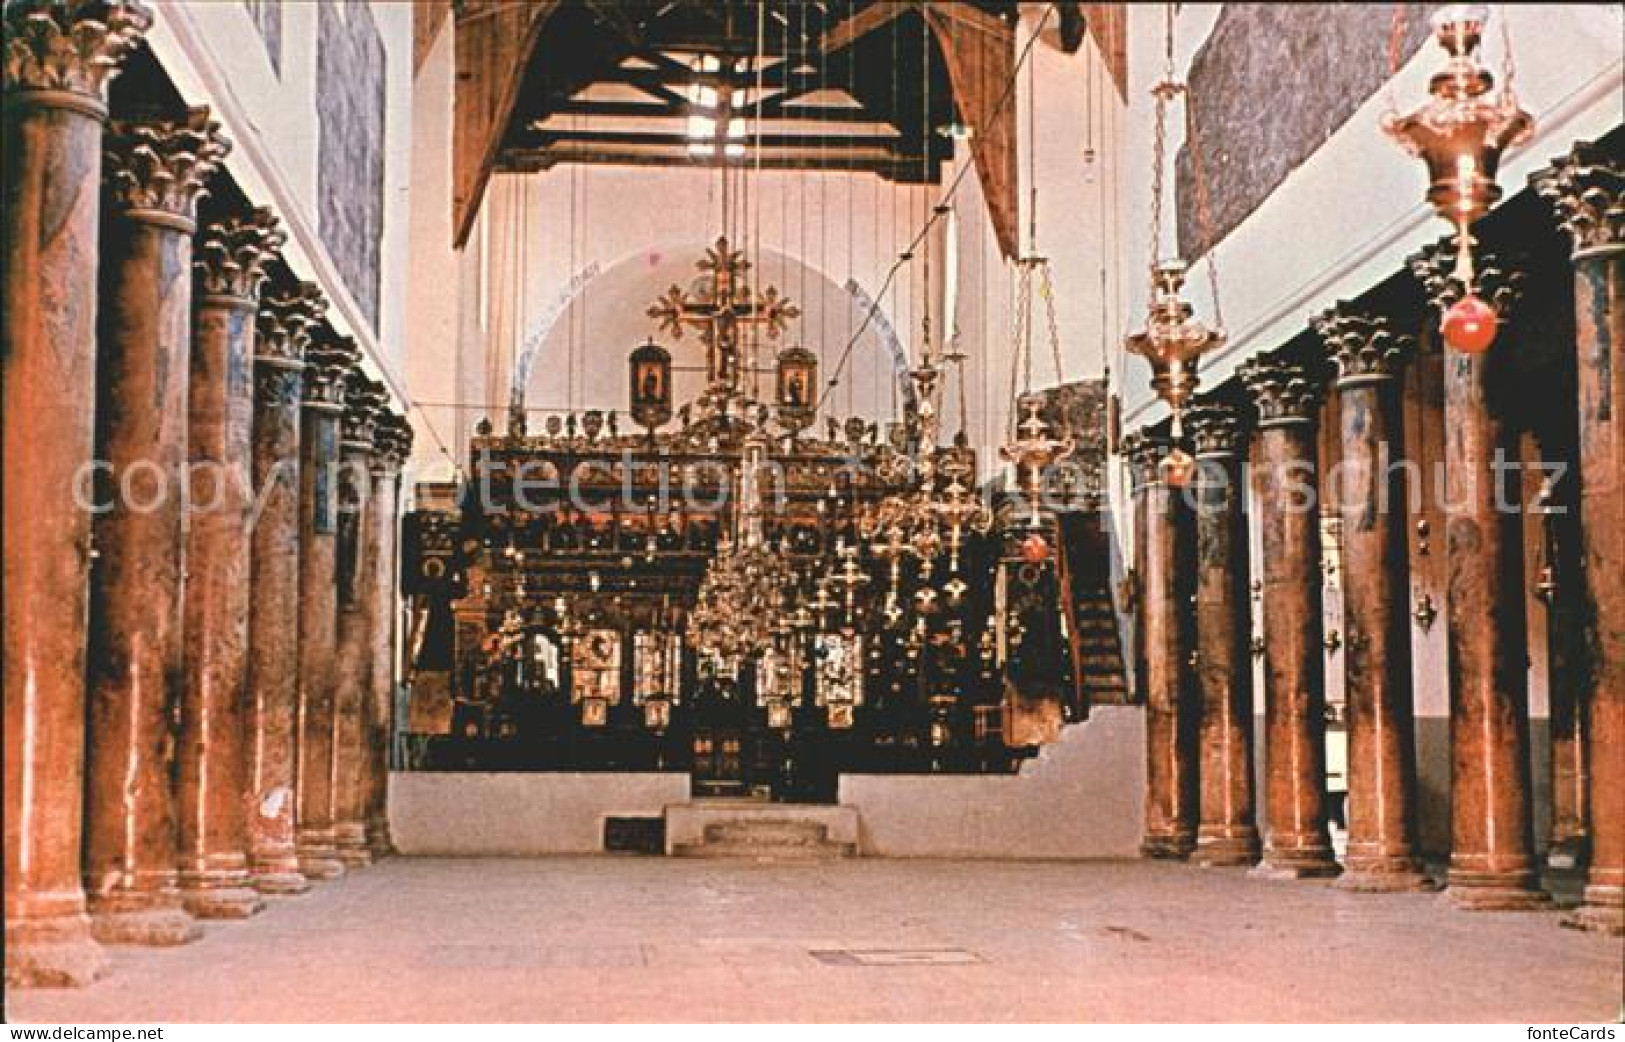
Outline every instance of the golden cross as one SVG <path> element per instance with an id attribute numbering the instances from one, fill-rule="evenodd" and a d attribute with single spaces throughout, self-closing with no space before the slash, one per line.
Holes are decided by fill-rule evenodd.
<path id="1" fill-rule="evenodd" d="M 658 321 L 660 329 L 670 331 L 675 339 L 681 339 L 686 326 L 696 328 L 707 348 L 707 369 L 712 386 L 737 387 L 741 327 L 756 326 L 763 328 L 769 339 L 776 339 L 801 311 L 774 286 L 758 294 L 753 291 L 744 275 L 751 266 L 741 250 L 734 250 L 726 237 L 721 235 L 695 266 L 705 275 L 694 292 L 686 292 L 675 283 L 647 309 L 647 316 Z"/>

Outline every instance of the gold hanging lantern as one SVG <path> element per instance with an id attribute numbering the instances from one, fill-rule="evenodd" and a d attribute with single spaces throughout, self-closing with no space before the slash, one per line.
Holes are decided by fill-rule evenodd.
<path id="1" fill-rule="evenodd" d="M 1410 154 L 1424 160 L 1429 172 L 1428 200 L 1441 218 L 1451 223 L 1457 234 L 1457 278 L 1466 292 L 1444 314 L 1441 329 L 1447 343 L 1463 352 L 1478 353 L 1488 349 L 1495 337 L 1497 321 L 1494 310 L 1477 297 L 1469 226 L 1487 213 L 1503 194 L 1496 180 L 1502 152 L 1529 139 L 1535 127 L 1531 115 L 1520 107 L 1513 92 L 1510 44 L 1507 40 L 1506 79 L 1500 92 L 1491 99 L 1494 77 L 1479 61 L 1478 53 L 1488 13 L 1483 5 L 1453 3 L 1437 12 L 1431 20 L 1436 40 L 1450 57 L 1444 69 L 1430 77 L 1428 100 L 1408 115 L 1389 110 L 1382 118 L 1383 130 Z"/>
<path id="2" fill-rule="evenodd" d="M 1222 330 L 1210 328 L 1194 316 L 1194 309 L 1181 295 L 1187 267 L 1182 260 L 1172 259 L 1159 262 L 1153 269 L 1153 291 L 1145 329 L 1128 337 L 1125 345 L 1129 351 L 1146 359 L 1153 369 L 1152 387 L 1172 412 L 1172 448 L 1160 465 L 1164 479 L 1176 486 L 1187 484 L 1195 462 L 1181 446 L 1183 412 L 1199 383 L 1198 366 L 1202 356 L 1223 346 L 1227 337 Z"/>
<path id="3" fill-rule="evenodd" d="M 1028 528 L 1036 530 L 1043 526 L 1042 507 L 1045 473 L 1051 465 L 1071 455 L 1075 447 L 1074 440 L 1054 438 L 1050 424 L 1040 416 L 1046 400 L 1042 394 L 1026 393 L 1019 398 L 1017 405 L 1025 416 L 1017 425 L 1018 437 L 1001 447 L 1001 456 L 1015 467 L 1017 484 L 1027 496 L 1029 508 Z"/>
<path id="4" fill-rule="evenodd" d="M 1152 89 L 1155 102 L 1150 240 L 1150 298 L 1145 329 L 1126 337 L 1125 349 L 1147 360 L 1152 370 L 1151 387 L 1171 411 L 1171 449 L 1159 466 L 1163 479 L 1173 486 L 1185 486 L 1195 471 L 1195 461 L 1180 444 L 1183 437 L 1182 414 L 1199 383 L 1199 368 L 1201 356 L 1220 349 L 1227 341 L 1219 314 L 1218 276 L 1201 150 L 1188 87 L 1176 79 L 1173 55 L 1174 4 L 1165 5 L 1165 76 Z M 1166 164 L 1167 109 L 1174 98 L 1185 97 L 1187 143 L 1191 157 L 1198 223 L 1205 252 L 1215 319 L 1211 326 L 1196 317 L 1194 308 L 1182 295 L 1189 266 L 1182 258 L 1161 258 L 1162 210 Z"/>

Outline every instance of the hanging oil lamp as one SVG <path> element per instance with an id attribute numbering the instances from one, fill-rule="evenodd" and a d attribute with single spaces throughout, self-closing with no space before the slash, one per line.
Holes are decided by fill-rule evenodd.
<path id="1" fill-rule="evenodd" d="M 1195 471 L 1195 460 L 1180 446 L 1183 438 L 1182 413 L 1197 386 L 1200 357 L 1222 347 L 1227 339 L 1218 316 L 1218 275 L 1200 146 L 1194 121 L 1187 119 L 1188 145 L 1194 178 L 1199 234 L 1204 245 L 1215 316 L 1212 327 L 1196 317 L 1193 306 L 1181 296 L 1189 266 L 1183 259 L 1161 257 L 1163 187 L 1165 182 L 1167 110 L 1174 99 L 1184 96 L 1188 114 L 1190 104 L 1188 87 L 1176 78 L 1173 55 L 1174 4 L 1166 4 L 1164 28 L 1164 76 L 1151 90 L 1155 99 L 1150 242 L 1150 299 L 1145 329 L 1126 338 L 1125 349 L 1146 359 L 1152 370 L 1151 387 L 1171 411 L 1171 449 L 1158 466 L 1162 479 L 1174 488 L 1187 485 Z"/>
<path id="2" fill-rule="evenodd" d="M 1182 415 L 1197 386 L 1199 358 L 1223 345 L 1226 338 L 1222 330 L 1210 328 L 1194 315 L 1194 309 L 1181 295 L 1187 269 L 1183 260 L 1165 258 L 1154 266 L 1152 296 L 1145 329 L 1127 337 L 1126 348 L 1149 361 L 1153 372 L 1152 387 L 1171 410 L 1171 450 L 1159 466 L 1163 479 L 1176 488 L 1187 484 L 1194 469 L 1194 460 L 1180 445 L 1183 436 Z"/>
<path id="3" fill-rule="evenodd" d="M 1464 293 L 1442 316 L 1441 333 L 1450 346 L 1465 353 L 1482 353 L 1492 345 L 1499 324 L 1493 308 L 1477 296 L 1470 225 L 1487 213 L 1503 194 L 1495 179 L 1503 151 L 1529 139 L 1535 127 L 1531 115 L 1520 107 L 1513 92 L 1510 41 L 1506 58 L 1505 81 L 1497 96 L 1490 98 L 1495 79 L 1479 60 L 1478 52 L 1488 13 L 1483 5 L 1453 3 L 1437 12 L 1431 20 L 1436 41 L 1450 55 L 1445 68 L 1430 77 L 1429 99 L 1410 114 L 1386 113 L 1381 121 L 1384 131 L 1408 152 L 1426 162 L 1430 180 L 1427 197 L 1438 215 L 1454 227 L 1457 239 L 1456 274 Z"/>
<path id="4" fill-rule="evenodd" d="M 1042 527 L 1042 502 L 1045 473 L 1048 467 L 1071 454 L 1075 446 L 1072 440 L 1053 437 L 1050 424 L 1039 415 L 1046 401 L 1041 394 L 1028 393 L 1019 397 L 1017 405 L 1024 415 L 1017 425 L 1018 438 L 1001 446 L 1001 456 L 1015 467 L 1018 485 L 1027 496 L 1029 508 L 1028 527 L 1035 530 Z"/>

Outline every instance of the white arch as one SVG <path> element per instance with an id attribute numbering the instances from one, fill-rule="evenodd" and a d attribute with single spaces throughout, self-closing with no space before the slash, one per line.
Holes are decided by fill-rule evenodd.
<path id="1" fill-rule="evenodd" d="M 514 360 L 510 397 L 513 405 L 535 407 L 530 388 L 539 361 L 548 353 L 550 343 L 556 351 L 560 326 L 577 309 L 591 306 L 594 288 L 612 291 L 615 281 L 638 275 L 638 268 L 676 267 L 663 273 L 660 283 L 685 282 L 695 273 L 692 266 L 710 242 L 687 240 L 646 247 L 621 255 L 608 264 L 593 260 L 573 272 L 531 322 Z M 891 315 L 883 304 L 875 302 L 853 276 L 843 285 L 811 263 L 776 249 L 763 247 L 753 261 L 756 270 L 802 271 L 844 298 L 851 310 L 850 331 L 864 326 L 841 380 L 854 380 L 862 366 L 865 343 L 872 343 L 872 361 L 888 368 L 899 401 L 910 401 L 913 391 L 906 377 L 910 355 L 909 346 L 899 337 Z M 833 368 L 851 333 L 831 335 L 824 346 L 824 363 Z M 648 294 L 648 301 L 631 301 L 642 335 L 655 333 L 654 322 L 644 317 L 643 308 L 665 286 L 661 284 Z M 825 319 L 834 302 L 821 291 L 817 303 L 825 308 Z M 587 401 L 577 405 L 612 407 L 620 400 L 612 401 Z M 680 348 L 692 342 L 691 335 L 668 347 Z M 796 301 L 809 314 L 815 301 Z"/>

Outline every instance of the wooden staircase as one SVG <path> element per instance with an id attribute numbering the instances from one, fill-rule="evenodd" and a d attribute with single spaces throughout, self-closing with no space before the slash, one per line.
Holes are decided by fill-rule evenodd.
<path id="1" fill-rule="evenodd" d="M 1110 570 L 1110 548 L 1102 513 L 1090 511 L 1060 514 L 1062 595 L 1078 701 L 1085 713 L 1090 705 L 1124 705 L 1134 701 L 1127 680 L 1118 620 L 1111 591 Z"/>

